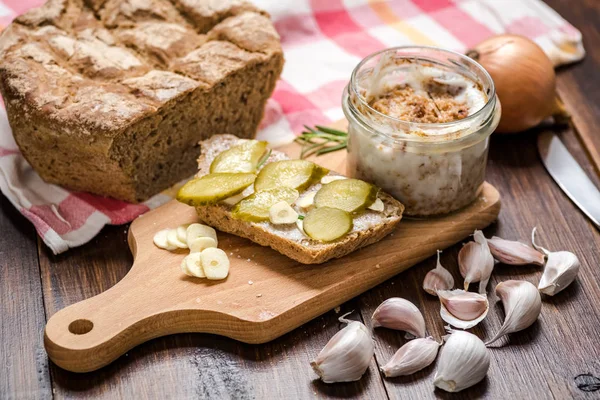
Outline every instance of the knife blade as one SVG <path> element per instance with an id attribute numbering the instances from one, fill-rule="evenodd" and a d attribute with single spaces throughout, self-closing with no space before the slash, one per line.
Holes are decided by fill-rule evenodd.
<path id="1" fill-rule="evenodd" d="M 538 135 L 538 148 L 543 164 L 557 184 L 564 192 L 594 224 L 600 230 L 600 192 L 582 168 L 570 153 L 556 134 L 551 131 L 545 131 Z"/>

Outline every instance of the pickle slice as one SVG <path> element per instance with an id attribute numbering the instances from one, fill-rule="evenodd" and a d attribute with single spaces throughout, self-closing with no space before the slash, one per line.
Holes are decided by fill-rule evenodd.
<path id="1" fill-rule="evenodd" d="M 256 175 L 249 173 L 215 173 L 188 181 L 177 193 L 177 200 L 183 203 L 194 206 L 214 204 L 222 200 L 242 192 L 255 181 Z"/>
<path id="2" fill-rule="evenodd" d="M 281 187 L 272 189 L 259 191 L 242 200 L 234 206 L 232 213 L 233 217 L 247 221 L 255 222 L 268 221 L 270 216 L 269 211 L 274 204 L 285 201 L 291 205 L 298 199 L 299 195 L 297 190 L 287 187 Z"/>
<path id="3" fill-rule="evenodd" d="M 300 191 L 306 188 L 312 184 L 318 181 L 330 171 L 312 162 L 305 160 L 283 160 L 267 164 L 260 172 L 255 183 L 256 190 L 263 190 L 281 187 L 289 187 Z"/>
<path id="4" fill-rule="evenodd" d="M 322 207 L 330 207 L 340 209 L 350 213 L 360 211 L 371 205 L 377 198 L 378 188 L 366 182 L 356 179 L 345 179 L 331 182 L 322 186 L 315 196 L 314 203 L 317 208 Z"/>
<path id="5" fill-rule="evenodd" d="M 235 146 L 227 150 L 220 153 L 212 162 L 210 168 L 211 173 L 223 172 L 236 173 L 255 173 L 258 165 L 267 149 L 267 142 L 254 140 L 250 140 L 240 145 Z"/>
<path id="6" fill-rule="evenodd" d="M 324 242 L 331 242 L 345 235 L 352 230 L 353 226 L 352 216 L 347 212 L 338 208 L 324 207 L 312 209 L 306 216 L 303 221 L 303 229 L 306 234 L 313 239 Z"/>

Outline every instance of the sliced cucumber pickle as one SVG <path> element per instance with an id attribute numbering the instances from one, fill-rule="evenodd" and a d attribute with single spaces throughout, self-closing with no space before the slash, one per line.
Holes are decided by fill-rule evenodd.
<path id="1" fill-rule="evenodd" d="M 255 187 L 257 191 L 281 187 L 289 187 L 300 191 L 306 188 L 312 184 L 318 181 L 330 171 L 312 162 L 305 160 L 284 160 L 270 163 L 265 166 L 260 172 L 255 183 Z"/>
<path id="2" fill-rule="evenodd" d="M 317 208 L 322 207 L 328 207 L 337 208 L 352 213 L 360 211 L 371 205 L 377 198 L 378 188 L 366 182 L 356 179 L 345 179 L 331 182 L 322 186 L 315 196 L 314 203 Z"/>
<path id="3" fill-rule="evenodd" d="M 183 203 L 194 206 L 214 204 L 220 201 L 240 193 L 255 181 L 256 175 L 249 173 L 214 173 L 188 181 L 177 193 L 177 200 Z"/>
<path id="4" fill-rule="evenodd" d="M 312 209 L 306 216 L 303 221 L 303 229 L 306 234 L 313 239 L 323 242 L 330 242 L 340 238 L 352 230 L 353 226 L 352 216 L 347 212 L 338 208 L 324 207 Z"/>
<path id="5" fill-rule="evenodd" d="M 269 211 L 274 204 L 285 201 L 291 205 L 298 199 L 299 195 L 297 190 L 287 187 L 279 187 L 279 188 L 257 191 L 253 194 L 237 203 L 232 210 L 232 215 L 236 218 L 252 222 L 268 221 L 270 216 Z"/>
<path id="6" fill-rule="evenodd" d="M 210 168 L 211 173 L 223 172 L 236 173 L 252 173 L 256 172 L 258 164 L 266 153 L 267 149 L 267 142 L 254 140 L 250 140 L 240 145 L 235 146 L 227 150 L 220 153 L 212 162 Z"/>

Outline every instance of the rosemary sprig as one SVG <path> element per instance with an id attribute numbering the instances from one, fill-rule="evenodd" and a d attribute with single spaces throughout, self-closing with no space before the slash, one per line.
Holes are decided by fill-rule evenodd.
<path id="1" fill-rule="evenodd" d="M 318 156 L 324 154 L 343 149 L 347 147 L 347 132 L 342 131 L 318 125 L 313 128 L 305 125 L 305 130 L 295 141 L 302 145 L 302 150 L 299 158 L 305 158 L 314 154 Z"/>

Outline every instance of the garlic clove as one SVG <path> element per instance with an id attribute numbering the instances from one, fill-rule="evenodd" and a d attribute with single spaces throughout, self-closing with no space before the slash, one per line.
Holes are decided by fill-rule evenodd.
<path id="1" fill-rule="evenodd" d="M 428 293 L 432 295 L 437 296 L 437 290 L 447 290 L 451 289 L 454 285 L 454 279 L 451 273 L 445 268 L 441 265 L 440 260 L 440 255 L 441 251 L 437 250 L 437 263 L 436 267 L 428 272 L 424 279 L 423 284 L 423 289 Z"/>
<path id="2" fill-rule="evenodd" d="M 544 255 L 538 251 L 527 245 L 518 241 L 510 241 L 495 236 L 487 240 L 491 252 L 494 258 L 505 264 L 512 265 L 525 265 L 532 264 L 542 266 L 544 265 Z"/>
<path id="3" fill-rule="evenodd" d="M 564 251 L 560 251 L 558 252 L 551 252 L 548 257 L 544 271 L 538 285 L 538 290 L 543 293 L 552 296 L 563 290 L 575 280 L 580 268 L 580 262 L 576 255 L 570 252 Z"/>
<path id="4" fill-rule="evenodd" d="M 474 385 L 483 380 L 489 368 L 490 360 L 490 355 L 489 351 L 481 340 L 476 336 L 470 333 L 463 331 L 453 331 L 447 338 L 441 352 L 436 373 L 434 379 L 434 385 L 439 388 L 448 392 L 458 392 Z"/>
<path id="5" fill-rule="evenodd" d="M 441 306 L 440 310 L 440 314 L 443 320 L 454 327 L 462 329 L 468 329 L 474 327 L 486 317 L 489 310 L 489 303 L 486 295 L 466 291 L 459 289 L 449 290 L 438 291 Z"/>
<path id="6" fill-rule="evenodd" d="M 537 319 L 541 311 L 541 297 L 536 287 L 529 282 L 516 280 L 510 280 L 499 283 L 496 287 L 496 293 L 501 299 L 505 312 L 505 319 L 499 331 L 488 341 L 484 344 L 488 345 L 494 342 L 504 335 L 525 329 L 533 324 Z"/>
<path id="7" fill-rule="evenodd" d="M 532 229 L 532 243 L 535 248 L 543 252 L 547 257 L 546 265 L 538 286 L 538 290 L 543 293 L 552 296 L 563 290 L 574 281 L 579 271 L 581 264 L 578 258 L 575 254 L 566 251 L 552 252 L 536 244 L 535 237 L 537 228 Z"/>
<path id="8" fill-rule="evenodd" d="M 374 355 L 374 344 L 369 331 L 367 327 L 360 322 L 344 319 L 348 313 L 338 319 L 348 325 L 338 332 L 333 336 L 311 364 L 313 369 L 324 383 L 345 382 L 358 381 L 368 368 L 371 361 Z"/>
<path id="9" fill-rule="evenodd" d="M 473 235 L 475 241 L 467 243 L 460 251 L 458 257 L 459 268 L 464 280 L 464 289 L 468 290 L 469 284 L 475 282 L 479 282 L 479 293 L 485 293 L 487 284 L 491 275 L 494 265 L 494 259 L 489 248 L 488 243 L 481 230 L 476 230 Z"/>
<path id="10" fill-rule="evenodd" d="M 398 330 L 405 331 L 417 338 L 421 338 L 425 337 L 425 331 L 426 331 L 424 318 L 419 310 L 414 304 L 407 300 L 402 298 L 389 298 L 379 305 L 372 315 L 372 324 L 373 328 L 382 327 Z"/>
<path id="11" fill-rule="evenodd" d="M 434 362 L 441 344 L 435 341 L 431 336 L 427 338 L 418 338 L 410 341 L 401 347 L 384 366 L 380 368 L 386 377 L 393 377 L 410 375 L 428 366 Z"/>

